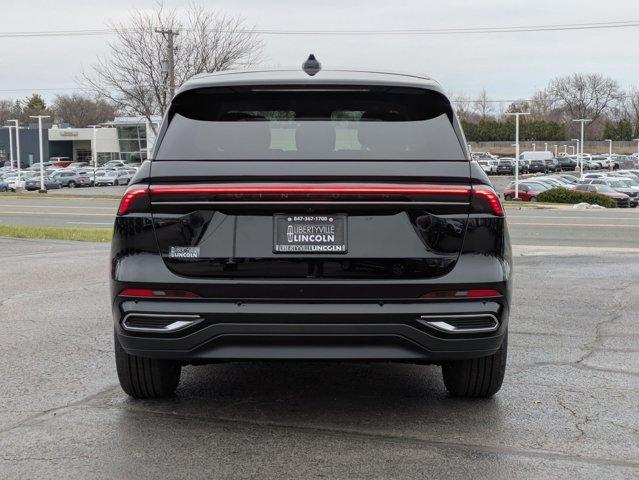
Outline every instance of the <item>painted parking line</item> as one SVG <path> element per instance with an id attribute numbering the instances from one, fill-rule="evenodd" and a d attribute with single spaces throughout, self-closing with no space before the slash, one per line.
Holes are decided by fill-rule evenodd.
<path id="1" fill-rule="evenodd" d="M 23 205 L 17 204 L 0 204 L 0 208 L 25 208 L 32 209 L 36 208 L 53 209 L 87 209 L 106 210 L 110 210 L 114 211 L 118 208 L 115 206 L 85 206 L 77 205 L 73 206 L 67 205 L 44 205 L 22 204 Z"/>
<path id="2" fill-rule="evenodd" d="M 99 225 L 112 226 L 112 222 L 76 222 L 68 221 L 67 224 L 84 225 Z"/>
<path id="3" fill-rule="evenodd" d="M 518 222 L 508 221 L 508 225 L 538 226 L 575 227 L 586 227 L 590 228 L 595 227 L 623 228 L 639 228 L 639 224 L 611 224 L 589 223 L 556 223 L 534 222 Z"/>
<path id="4" fill-rule="evenodd" d="M 17 211 L 0 211 L 0 215 L 21 215 L 44 216 L 49 216 L 53 215 L 58 216 L 84 216 L 88 217 L 92 216 L 115 217 L 115 212 L 111 213 L 98 213 L 76 212 L 39 212 Z"/>

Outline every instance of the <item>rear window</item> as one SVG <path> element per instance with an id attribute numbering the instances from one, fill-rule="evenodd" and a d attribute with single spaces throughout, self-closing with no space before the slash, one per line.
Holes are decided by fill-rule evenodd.
<path id="1" fill-rule="evenodd" d="M 464 150 L 455 130 L 452 109 L 446 97 L 434 91 L 408 88 L 368 87 L 334 87 L 310 88 L 265 86 L 261 87 L 225 89 L 216 88 L 188 91 L 175 98 L 169 114 L 170 121 L 155 155 L 155 160 L 205 160 L 209 159 L 246 160 L 285 160 L 289 159 L 330 160 L 368 159 L 375 160 L 466 160 Z"/>

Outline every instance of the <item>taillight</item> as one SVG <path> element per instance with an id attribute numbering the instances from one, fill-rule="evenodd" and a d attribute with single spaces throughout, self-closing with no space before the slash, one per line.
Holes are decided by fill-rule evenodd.
<path id="1" fill-rule="evenodd" d="M 223 184 L 162 185 L 152 185 L 149 190 L 153 201 L 173 200 L 177 197 L 183 197 L 190 200 L 222 201 L 248 201 L 252 200 L 269 201 L 340 200 L 391 201 L 395 200 L 453 202 L 468 201 L 470 194 L 470 186 L 440 185 L 391 184 L 368 183 L 362 184 L 330 183 L 225 183 Z"/>
<path id="2" fill-rule="evenodd" d="M 475 185 L 472 187 L 471 208 L 471 213 L 491 213 L 497 216 L 504 216 L 504 211 L 499 197 L 492 187 L 485 185 Z"/>
<path id="3" fill-rule="evenodd" d="M 468 290 L 454 290 L 436 291 L 428 292 L 420 297 L 422 298 L 429 299 L 456 299 L 471 298 L 475 299 L 488 298 L 494 298 L 503 296 L 499 291 L 492 289 L 470 289 Z"/>
<path id="4" fill-rule="evenodd" d="M 121 216 L 133 211 L 145 210 L 148 206 L 148 198 L 149 188 L 144 185 L 133 185 L 127 189 L 120 203 L 117 214 Z"/>
<path id="5" fill-rule="evenodd" d="M 198 294 L 189 291 L 179 290 L 148 289 L 144 288 L 129 288 L 121 291 L 119 296 L 123 297 L 142 298 L 168 298 L 172 299 L 181 298 L 201 298 Z"/>

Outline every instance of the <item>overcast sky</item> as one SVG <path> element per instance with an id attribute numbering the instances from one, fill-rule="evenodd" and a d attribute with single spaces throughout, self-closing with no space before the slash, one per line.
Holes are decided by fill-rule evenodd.
<path id="1" fill-rule="evenodd" d="M 263 63 L 268 66 L 299 66 L 309 52 L 314 52 L 325 67 L 341 66 L 424 73 L 440 81 L 448 92 L 472 96 L 484 88 L 493 99 L 527 98 L 535 91 L 545 86 L 551 77 L 577 72 L 599 72 L 617 79 L 622 86 L 639 85 L 639 27 L 599 30 L 517 33 L 405 36 L 264 36 L 265 47 Z M 467 0 L 312 0 L 199 0 L 201 4 L 235 15 L 242 15 L 249 25 L 265 29 L 410 29 L 492 27 L 639 20 L 639 0 Z M 36 90 L 50 99 L 57 93 L 68 93 L 78 86 L 76 81 L 82 70 L 90 67 L 98 55 L 107 55 L 109 36 L 78 37 L 0 38 L 0 98 L 23 97 Z M 151 8 L 157 3 L 153 0 L 2 0 L 1 32 L 22 31 L 96 29 L 105 28 L 108 22 L 124 20 L 130 8 Z M 186 1 L 166 0 L 165 6 L 181 9 Z"/>

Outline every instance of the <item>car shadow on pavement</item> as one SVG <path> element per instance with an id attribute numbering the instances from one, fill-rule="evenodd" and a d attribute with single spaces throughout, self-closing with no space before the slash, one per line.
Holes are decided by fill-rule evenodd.
<path id="1" fill-rule="evenodd" d="M 501 421 L 498 395 L 492 399 L 474 400 L 451 398 L 441 382 L 441 367 L 391 363 L 293 362 L 240 362 L 184 368 L 182 382 L 175 396 L 168 399 L 148 401 L 124 400 L 122 406 L 125 412 L 136 413 L 152 411 L 154 416 L 148 418 L 138 415 L 128 419 L 143 428 L 147 420 L 154 423 L 156 414 L 174 415 L 199 421 L 214 420 L 374 432 L 390 430 L 400 433 L 423 430 L 443 430 L 463 434 L 459 429 L 480 422 L 489 428 L 498 428 Z"/>

